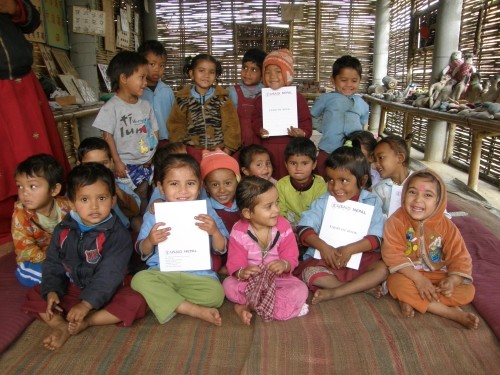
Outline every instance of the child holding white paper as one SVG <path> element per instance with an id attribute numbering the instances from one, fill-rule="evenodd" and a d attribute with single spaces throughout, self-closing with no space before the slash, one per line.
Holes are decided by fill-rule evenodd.
<path id="1" fill-rule="evenodd" d="M 158 244 L 168 239 L 171 231 L 176 228 L 165 227 L 165 223 L 160 222 L 156 223 L 154 215 L 147 211 L 136 244 L 136 249 L 147 264 L 149 268 L 136 274 L 132 280 L 132 288 L 142 294 L 158 320 L 162 324 L 167 322 L 178 313 L 187 315 L 201 319 L 218 326 L 223 323 L 218 309 L 222 304 L 224 299 L 224 292 L 216 273 L 210 269 L 197 271 L 167 272 L 160 271 Z M 170 202 L 192 201 L 198 199 L 201 188 L 201 175 L 199 165 L 192 156 L 185 154 L 172 154 L 164 161 L 162 170 L 159 172 L 157 185 L 162 195 Z M 225 239 L 217 227 L 216 223 L 209 214 L 199 214 L 192 219 L 197 221 L 196 225 L 210 235 L 212 250 L 221 252 L 225 252 Z"/>
<path id="2" fill-rule="evenodd" d="M 252 121 L 252 127 L 254 132 L 257 137 L 261 138 L 262 145 L 268 149 L 271 155 L 271 160 L 274 167 L 273 178 L 278 180 L 287 174 L 284 155 L 285 148 L 291 137 L 305 137 L 310 138 L 312 134 L 312 119 L 306 99 L 298 92 L 296 92 L 297 104 L 298 127 L 290 127 L 288 131 L 288 135 L 269 137 L 269 133 L 263 127 L 262 96 L 259 96 L 256 100 Z M 293 78 L 294 70 L 293 66 L 294 60 L 293 56 L 288 49 L 281 49 L 270 52 L 266 57 L 263 64 L 263 82 L 265 86 L 274 90 L 291 85 Z"/>
<path id="3" fill-rule="evenodd" d="M 225 279 L 223 285 L 227 298 L 235 303 L 235 311 L 244 324 L 250 325 L 253 310 L 266 321 L 275 319 L 280 320 L 286 320 L 307 314 L 308 306 L 305 302 L 308 295 L 307 287 L 291 273 L 298 264 L 298 250 L 296 240 L 290 224 L 286 219 L 279 215 L 278 196 L 278 191 L 272 183 L 259 177 L 246 177 L 238 186 L 236 193 L 236 200 L 241 211 L 242 219 L 235 224 L 231 233 L 229 244 L 227 267 L 230 276 Z"/>
<path id="4" fill-rule="evenodd" d="M 322 301 L 336 298 L 363 291 L 369 292 L 377 298 L 385 294 L 381 284 L 387 277 L 388 273 L 387 268 L 381 260 L 380 252 L 383 230 L 383 218 L 380 200 L 377 195 L 367 190 L 370 186 L 370 166 L 360 149 L 343 146 L 332 152 L 326 162 L 326 174 L 329 191 L 313 202 L 309 210 L 303 213 L 297 229 L 301 244 L 310 247 L 304 256 L 305 260 L 294 274 L 300 275 L 304 281 L 314 293 L 312 303 L 316 304 Z M 349 200 L 375 206 L 371 219 L 367 235 L 358 241 L 335 248 L 321 239 L 319 233 L 327 206 L 328 199 L 331 194 L 337 202 L 342 203 Z M 345 267 L 354 253 L 362 253 L 361 263 L 358 270 Z M 313 259 L 315 249 L 321 253 L 321 259 Z"/>
<path id="5" fill-rule="evenodd" d="M 382 201 L 382 208 L 385 218 L 389 216 L 389 209 L 391 205 L 391 197 L 393 194 L 393 187 L 398 186 L 402 187 L 406 180 L 413 172 L 409 167 L 409 152 L 405 141 L 402 137 L 395 135 L 390 135 L 381 139 L 376 146 L 374 152 L 375 166 L 378 172 L 383 179 L 380 183 L 375 184 L 372 190 L 379 196 Z M 395 206 L 400 207 L 400 201 Z"/>

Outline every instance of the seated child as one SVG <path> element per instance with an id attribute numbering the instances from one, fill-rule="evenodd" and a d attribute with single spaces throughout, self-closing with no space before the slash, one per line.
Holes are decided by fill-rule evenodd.
<path id="1" fill-rule="evenodd" d="M 300 92 L 296 92 L 297 112 L 297 127 L 290 126 L 287 135 L 269 137 L 268 131 L 263 128 L 262 96 L 257 97 L 253 114 L 252 123 L 252 127 L 255 135 L 261 138 L 261 144 L 267 148 L 271 156 L 271 160 L 274 166 L 273 177 L 279 179 L 285 176 L 286 172 L 284 156 L 284 151 L 291 137 L 303 137 L 310 138 L 312 134 L 312 123 L 311 116 L 307 102 Z M 280 49 L 271 52 L 267 55 L 263 63 L 263 82 L 266 87 L 276 90 L 292 84 L 294 72 L 294 59 L 291 52 L 287 49 Z"/>
<path id="2" fill-rule="evenodd" d="M 278 182 L 272 177 L 273 169 L 269 152 L 265 147 L 259 144 L 252 144 L 244 147 L 240 150 L 238 159 L 241 170 L 244 176 L 255 176 L 263 178 L 272 182 L 275 186 Z"/>
<path id="3" fill-rule="evenodd" d="M 262 81 L 262 68 L 263 62 L 267 53 L 257 48 L 252 48 L 244 53 L 242 60 L 242 67 L 240 72 L 241 80 L 239 84 L 228 87 L 229 96 L 237 110 L 240 124 L 241 134 L 241 147 L 260 143 L 260 138 L 254 135 L 251 124 L 253 113 L 255 106 L 256 97 L 260 95 L 263 86 Z"/>
<path id="4" fill-rule="evenodd" d="M 65 216 L 70 210 L 70 204 L 66 197 L 58 196 L 61 191 L 63 180 L 63 168 L 54 157 L 46 154 L 38 154 L 29 157 L 18 165 L 15 174 L 15 178 L 18 195 L 18 200 L 15 205 L 12 220 L 12 234 L 16 255 L 16 261 L 18 265 L 16 271 L 16 277 L 22 285 L 30 287 L 39 284 L 42 279 L 42 264 L 46 257 L 46 251 L 49 246 L 54 228 Z"/>
<path id="5" fill-rule="evenodd" d="M 227 241 L 233 225 L 240 219 L 240 215 L 238 207 L 235 200 L 235 194 L 238 183 L 241 178 L 238 163 L 234 158 L 228 155 L 218 148 L 214 151 L 203 150 L 202 159 L 200 164 L 201 172 L 201 177 L 208 195 L 207 200 L 208 205 L 214 209 L 216 217 L 213 217 L 217 224 L 220 231 Z M 212 269 L 217 272 L 226 273 L 225 266 L 226 258 L 225 253 L 212 253 Z"/>
<path id="6" fill-rule="evenodd" d="M 123 178 L 141 199 L 140 211 L 141 215 L 145 212 L 148 200 L 147 195 L 153 172 L 152 165 L 152 159 L 158 143 L 158 125 L 152 108 L 149 102 L 140 98 L 143 94 L 146 86 L 146 81 L 148 61 L 142 56 L 135 52 L 127 51 L 122 51 L 113 57 L 108 67 L 107 72 L 111 82 L 112 88 L 116 93 L 100 110 L 92 126 L 103 131 L 103 137 L 110 147 L 115 169 L 115 173 L 118 178 Z"/>
<path id="7" fill-rule="evenodd" d="M 141 44 L 137 51 L 141 55 L 147 60 L 147 76 L 146 74 L 147 85 L 141 98 L 148 101 L 153 109 L 159 128 L 159 141 L 158 148 L 165 146 L 168 142 L 169 137 L 166 125 L 171 111 L 174 104 L 174 93 L 170 86 L 164 83 L 162 79 L 165 70 L 165 66 L 167 58 L 167 53 L 165 48 L 162 43 L 156 40 L 148 40 Z"/>
<path id="8" fill-rule="evenodd" d="M 403 316 L 412 318 L 416 310 L 422 314 L 428 312 L 457 322 L 470 329 L 477 329 L 480 320 L 475 314 L 461 310 L 460 306 L 470 303 L 473 299 L 475 291 L 472 281 L 472 261 L 463 239 L 457 227 L 443 214 L 447 203 L 446 187 L 442 179 L 434 172 L 428 169 L 415 172 L 405 181 L 401 208 L 388 219 L 385 225 L 382 252 L 383 259 L 389 268 L 390 274 L 387 280 L 387 284 L 390 294 L 400 303 Z"/>
<path id="9" fill-rule="evenodd" d="M 286 320 L 307 314 L 308 308 L 306 301 L 308 294 L 307 286 L 295 277 L 291 273 L 298 264 L 298 249 L 294 234 L 288 221 L 279 215 L 278 198 L 278 191 L 270 181 L 257 177 L 246 177 L 238 186 L 236 193 L 237 203 L 241 210 L 242 219 L 236 223 L 231 232 L 228 255 L 227 268 L 230 275 L 223 282 L 224 290 L 227 298 L 235 304 L 234 308 L 239 317 L 244 324 L 250 325 L 253 310 L 266 321 L 275 319 L 280 320 Z"/>
<path id="10" fill-rule="evenodd" d="M 130 234 L 118 218 L 111 211 L 116 199 L 115 178 L 110 169 L 99 163 L 89 163 L 76 166 L 68 176 L 67 193 L 73 209 L 56 228 L 43 265 L 42 283 L 29 290 L 26 301 L 22 308 L 25 312 L 36 312 L 53 331 L 43 341 L 44 346 L 51 351 L 60 348 L 71 335 L 76 335 L 90 326 L 114 324 L 120 323 L 124 326 L 130 326 L 133 321 L 144 316 L 146 311 L 146 304 L 141 295 L 135 292 L 124 282 L 128 264 L 133 248 Z"/>
<path id="11" fill-rule="evenodd" d="M 116 203 L 113 207 L 114 211 L 126 228 L 130 228 L 135 232 L 139 232 L 142 219 L 139 215 L 140 206 L 141 202 L 140 198 L 128 185 L 117 179 L 115 188 L 117 197 Z M 110 149 L 108 144 L 104 139 L 96 137 L 90 137 L 83 140 L 78 147 L 77 154 L 78 162 L 84 164 L 90 162 L 94 162 L 102 164 L 113 171 L 114 167 Z"/>
<path id="12" fill-rule="evenodd" d="M 291 139 L 285 150 L 285 158 L 288 175 L 280 179 L 277 184 L 279 199 L 280 215 L 288 219 L 294 229 L 298 223 L 303 212 L 309 209 L 311 203 L 327 191 L 327 187 L 323 177 L 314 174 L 313 171 L 316 167 L 316 147 L 310 139 L 303 137 Z"/>
<path id="13" fill-rule="evenodd" d="M 381 202 L 377 195 L 367 190 L 370 186 L 369 165 L 361 150 L 355 148 L 343 146 L 332 152 L 326 163 L 326 175 L 328 179 L 328 192 L 313 202 L 309 210 L 303 213 L 298 225 L 297 231 L 302 244 L 310 247 L 304 256 L 304 261 L 297 272 L 301 274 L 304 281 L 314 293 L 312 303 L 316 304 L 322 301 L 336 298 L 363 291 L 371 292 L 378 299 L 384 292 L 381 284 L 388 276 L 387 266 L 382 262 L 379 248 L 382 241 L 383 225 L 384 221 L 381 208 Z M 335 248 L 320 238 L 319 234 L 330 194 L 336 201 L 342 203 L 350 200 L 374 206 L 374 210 L 367 236 L 358 241 Z M 358 270 L 345 267 L 354 253 L 362 253 L 360 265 Z M 312 258 L 316 248 L 321 254 L 321 260 Z"/>
<path id="14" fill-rule="evenodd" d="M 224 292 L 217 275 L 214 271 L 210 270 L 175 272 L 161 272 L 159 263 L 158 244 L 168 239 L 172 228 L 164 227 L 166 223 L 160 222 L 156 223 L 154 215 L 147 211 L 136 244 L 136 249 L 147 264 L 149 269 L 138 272 L 132 279 L 132 287 L 143 295 L 158 321 L 162 324 L 166 323 L 178 313 L 198 318 L 218 326 L 222 325 L 222 319 L 217 308 L 221 306 L 224 300 Z M 201 175 L 199 165 L 193 156 L 182 154 L 173 154 L 163 162 L 163 167 L 159 173 L 157 185 L 163 196 L 170 202 L 190 201 L 198 199 L 201 188 Z M 212 251 L 225 252 L 226 241 L 208 210 L 209 215 L 201 214 L 195 217 L 198 226 L 210 235 Z"/>
<path id="15" fill-rule="evenodd" d="M 351 133 L 346 136 L 344 141 L 344 145 L 359 148 L 363 153 L 367 159 L 370 165 L 371 184 L 374 186 L 383 179 L 380 175 L 375 166 L 374 159 L 374 150 L 377 144 L 377 141 L 374 136 L 370 131 L 359 130 Z"/>
<path id="16" fill-rule="evenodd" d="M 331 92 L 323 94 L 315 101 L 311 109 L 311 115 L 317 118 L 322 117 L 320 129 L 319 129 L 322 134 L 319 144 L 318 163 L 318 173 L 325 177 L 325 162 L 330 154 L 332 152 L 343 145 L 345 136 L 357 130 L 363 130 L 368 123 L 369 113 L 369 106 L 360 96 L 356 94 L 359 88 L 362 76 L 362 69 L 361 62 L 355 57 L 349 55 L 345 55 L 335 60 L 332 66 L 331 84 L 335 87 L 335 92 Z"/>

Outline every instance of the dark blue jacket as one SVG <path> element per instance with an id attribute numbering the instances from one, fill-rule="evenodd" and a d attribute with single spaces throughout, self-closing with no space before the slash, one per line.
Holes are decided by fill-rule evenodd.
<path id="1" fill-rule="evenodd" d="M 30 42 L 26 40 L 24 34 L 33 32 L 40 24 L 40 17 L 38 12 L 34 6 L 27 0 L 19 1 L 20 6 L 24 6 L 24 10 L 26 15 L 26 19 L 24 23 L 19 25 L 12 22 L 12 18 L 9 14 L 0 13 L 0 79 L 10 79 L 21 78 L 30 72 L 33 61 L 32 46 Z"/>
<path id="2" fill-rule="evenodd" d="M 132 239 L 129 232 L 115 214 L 107 221 L 86 232 L 81 232 L 78 223 L 68 214 L 61 223 L 57 225 L 53 233 L 51 243 L 47 251 L 47 256 L 42 265 L 42 280 L 41 287 L 42 297 L 46 299 L 48 292 L 56 292 L 60 298 L 66 293 L 68 281 L 83 289 L 80 298 L 91 304 L 94 309 L 99 309 L 109 302 L 117 290 L 122 284 L 133 249 Z"/>

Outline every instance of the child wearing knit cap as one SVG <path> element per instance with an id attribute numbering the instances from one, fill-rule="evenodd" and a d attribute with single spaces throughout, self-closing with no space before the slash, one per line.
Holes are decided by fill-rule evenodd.
<path id="1" fill-rule="evenodd" d="M 326 172 L 325 163 L 331 153 L 335 150 L 343 145 L 345 136 L 353 132 L 365 128 L 368 123 L 369 113 L 369 106 L 357 93 L 360 83 L 362 75 L 362 67 L 360 62 L 356 57 L 345 55 L 336 60 L 332 67 L 332 72 L 331 83 L 335 88 L 335 92 L 326 93 L 321 95 L 315 102 L 311 110 L 311 115 L 316 118 L 322 117 L 320 129 L 322 136 L 318 145 L 319 149 L 317 167 L 318 173 L 325 178 Z"/>
<path id="2" fill-rule="evenodd" d="M 217 225 L 219 230 L 225 238 L 226 243 L 233 226 L 240 218 L 239 210 L 235 200 L 235 194 L 238 183 L 240 180 L 240 174 L 238 162 L 232 157 L 228 155 L 219 148 L 214 151 L 203 150 L 202 159 L 200 164 L 201 172 L 201 178 L 205 186 L 207 193 L 207 203 L 208 207 L 212 207 L 216 217 L 213 218 Z M 212 253 L 212 269 L 217 272 L 221 273 L 225 273 L 226 253 Z"/>
<path id="3" fill-rule="evenodd" d="M 288 136 L 279 136 L 269 137 L 268 132 L 263 128 L 262 97 L 258 97 L 256 101 L 254 113 L 252 119 L 252 127 L 255 135 L 261 138 L 261 143 L 269 150 L 274 168 L 273 175 L 274 179 L 279 179 L 287 174 L 284 152 L 287 144 L 291 137 L 305 137 L 309 138 L 312 134 L 312 124 L 311 115 L 306 100 L 301 94 L 297 92 L 297 105 L 298 127 L 289 127 Z M 293 65 L 294 59 L 292 53 L 287 49 L 281 49 L 279 50 L 270 52 L 266 57 L 263 64 L 263 80 L 264 86 L 275 90 L 292 84 L 294 71 Z"/>

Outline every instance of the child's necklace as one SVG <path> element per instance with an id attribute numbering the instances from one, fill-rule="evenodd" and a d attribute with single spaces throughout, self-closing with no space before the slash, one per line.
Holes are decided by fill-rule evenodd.
<path id="1" fill-rule="evenodd" d="M 267 232 L 264 239 L 261 238 L 258 233 L 252 225 L 251 227 L 252 231 L 255 236 L 256 239 L 264 258 L 267 256 L 269 244 L 270 244 L 271 230 L 271 228 L 267 228 Z"/>

